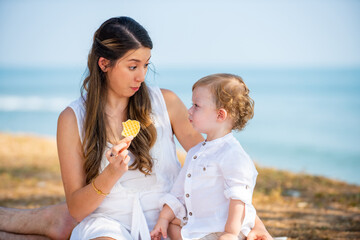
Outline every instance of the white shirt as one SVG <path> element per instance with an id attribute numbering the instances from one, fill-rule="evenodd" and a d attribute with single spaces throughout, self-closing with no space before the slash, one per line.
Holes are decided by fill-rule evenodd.
<path id="1" fill-rule="evenodd" d="M 245 203 L 245 217 L 241 229 L 241 233 L 247 236 L 251 229 L 255 223 L 256 211 L 252 204 L 252 196 L 258 174 L 253 162 L 243 149 L 231 132 L 223 137 L 207 142 L 203 142 L 190 149 L 187 155 L 184 166 L 174 184 L 170 193 L 165 195 L 161 200 L 160 205 L 167 204 L 173 211 L 178 219 L 188 221 L 182 228 L 181 232 L 183 239 L 189 239 L 200 238 L 210 233 L 217 232 L 224 232 L 228 214 L 230 199 L 240 200 Z"/>

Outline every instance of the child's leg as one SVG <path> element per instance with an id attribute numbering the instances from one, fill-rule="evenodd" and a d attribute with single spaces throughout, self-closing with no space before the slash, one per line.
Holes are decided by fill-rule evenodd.
<path id="1" fill-rule="evenodd" d="M 211 233 L 199 239 L 200 240 L 218 240 L 219 238 L 223 233 L 221 232 L 214 232 L 216 233 Z"/>
<path id="2" fill-rule="evenodd" d="M 182 240 L 181 233 L 181 229 L 180 225 L 172 223 L 174 222 L 174 221 L 169 224 L 167 232 L 168 232 L 168 238 L 169 236 L 171 240 Z"/>
<path id="3" fill-rule="evenodd" d="M 211 233 L 199 239 L 202 240 L 217 240 L 225 233 L 221 232 L 214 232 L 216 233 Z M 238 235 L 238 240 L 243 240 L 247 238 L 240 232 L 239 237 Z"/>

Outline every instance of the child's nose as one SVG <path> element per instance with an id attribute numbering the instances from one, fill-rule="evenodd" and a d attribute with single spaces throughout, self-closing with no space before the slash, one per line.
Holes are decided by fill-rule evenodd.
<path id="1" fill-rule="evenodd" d="M 188 114 L 191 115 L 192 113 L 193 107 L 190 107 L 188 110 Z"/>

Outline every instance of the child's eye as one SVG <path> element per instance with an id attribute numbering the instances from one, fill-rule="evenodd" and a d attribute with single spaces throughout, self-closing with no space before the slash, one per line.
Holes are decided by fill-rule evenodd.
<path id="1" fill-rule="evenodd" d="M 130 66 L 129 68 L 130 70 L 134 70 L 138 67 L 136 66 Z"/>
<path id="2" fill-rule="evenodd" d="M 200 107 L 196 104 L 193 104 L 193 105 L 195 108 Z"/>

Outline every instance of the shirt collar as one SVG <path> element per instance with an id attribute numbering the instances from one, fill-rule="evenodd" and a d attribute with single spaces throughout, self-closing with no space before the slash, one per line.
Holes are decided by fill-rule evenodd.
<path id="1" fill-rule="evenodd" d="M 231 138 L 233 138 L 233 133 L 231 132 L 222 137 L 214 139 L 215 140 L 208 141 L 206 140 L 202 143 L 204 144 L 205 142 L 207 146 L 210 146 L 218 144 L 227 140 Z"/>

